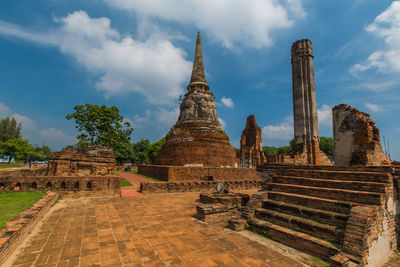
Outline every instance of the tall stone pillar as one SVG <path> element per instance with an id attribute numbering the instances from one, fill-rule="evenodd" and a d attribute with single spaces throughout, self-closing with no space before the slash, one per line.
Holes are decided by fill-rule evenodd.
<path id="1" fill-rule="evenodd" d="M 292 45 L 291 52 L 293 91 L 293 103 L 294 125 L 294 132 L 295 146 L 294 153 L 300 163 L 315 165 L 319 165 L 332 164 L 324 153 L 319 151 L 319 134 L 316 99 L 316 92 L 314 76 L 314 69 L 312 47 L 311 40 L 305 39 L 297 41 Z"/>

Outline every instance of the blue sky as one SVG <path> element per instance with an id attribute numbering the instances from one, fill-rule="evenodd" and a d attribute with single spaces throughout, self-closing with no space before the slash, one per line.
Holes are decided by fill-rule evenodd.
<path id="1" fill-rule="evenodd" d="M 85 0 L 20 0 L 16 1 L 3 1 L 0 5 L 0 117 L 11 115 L 23 123 L 23 136 L 38 144 L 46 143 L 56 150 L 75 142 L 76 131 L 73 122 L 65 119 L 66 114 L 73 112 L 73 106 L 85 103 L 115 105 L 126 119 L 132 122 L 134 128 L 133 141 L 148 138 L 153 142 L 164 136 L 176 121 L 179 110 L 178 96 L 184 94 L 189 81 L 197 31 L 202 31 L 203 51 L 208 84 L 216 97 L 218 115 L 233 145 L 238 146 L 247 115 L 254 114 L 262 130 L 264 145 L 286 145 L 293 135 L 290 48 L 292 43 L 299 39 L 309 38 L 313 44 L 320 136 L 332 136 L 331 107 L 344 103 L 371 114 L 382 134 L 390 144 L 392 158 L 400 161 L 400 75 L 400 1 L 372 0 L 252 0 L 197 0 Z"/>

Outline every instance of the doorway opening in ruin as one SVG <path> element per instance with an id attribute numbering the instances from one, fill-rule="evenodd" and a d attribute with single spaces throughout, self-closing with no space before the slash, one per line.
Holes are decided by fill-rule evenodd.
<path id="1" fill-rule="evenodd" d="M 52 185 L 50 181 L 48 183 L 47 181 L 46 188 L 46 189 L 50 190 L 52 187 Z"/>
<path id="2" fill-rule="evenodd" d="M 74 189 L 79 189 L 80 187 L 79 181 L 78 183 L 77 181 L 74 185 Z"/>
<path id="3" fill-rule="evenodd" d="M 86 189 L 92 189 L 92 183 L 90 181 L 88 182 L 86 187 L 88 188 Z"/>
<path id="4" fill-rule="evenodd" d="M 4 183 L 0 183 L 0 189 L 4 189 L 5 188 L 5 184 Z"/>
<path id="5" fill-rule="evenodd" d="M 61 183 L 61 189 L 66 189 L 66 185 L 64 181 Z"/>
<path id="6" fill-rule="evenodd" d="M 15 191 L 21 191 L 21 183 L 19 182 L 15 185 L 14 190 Z"/>
<path id="7" fill-rule="evenodd" d="M 36 190 L 37 189 L 37 185 L 36 182 L 33 182 L 31 185 L 31 189 Z"/>

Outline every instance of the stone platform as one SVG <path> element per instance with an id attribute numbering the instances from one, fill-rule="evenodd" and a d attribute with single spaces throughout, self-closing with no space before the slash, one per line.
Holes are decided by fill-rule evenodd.
<path id="1" fill-rule="evenodd" d="M 301 262 L 293 258 L 293 254 L 287 255 L 279 251 L 273 246 L 267 246 L 228 229 L 224 229 L 197 221 L 192 217 L 195 212 L 195 200 L 199 197 L 198 193 L 182 193 L 178 194 L 163 194 L 129 198 L 94 198 L 62 199 L 56 204 L 44 219 L 42 223 L 34 228 L 27 241 L 18 251 L 8 259 L 5 266 L 13 266 L 17 267 L 28 266 L 178 266 L 263 266 L 295 267 L 306 266 Z"/>

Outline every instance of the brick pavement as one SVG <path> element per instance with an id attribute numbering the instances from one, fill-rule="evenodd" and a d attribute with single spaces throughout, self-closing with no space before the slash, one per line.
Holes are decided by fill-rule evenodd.
<path id="1" fill-rule="evenodd" d="M 304 266 L 299 262 L 259 243 L 230 230 L 199 222 L 192 217 L 195 213 L 195 201 L 198 197 L 198 193 L 181 193 L 177 194 L 167 194 L 145 195 L 141 197 L 123 198 L 85 198 L 63 199 L 54 206 L 51 212 L 35 230 L 27 243 L 18 250 L 12 266 L 166 266 Z"/>

